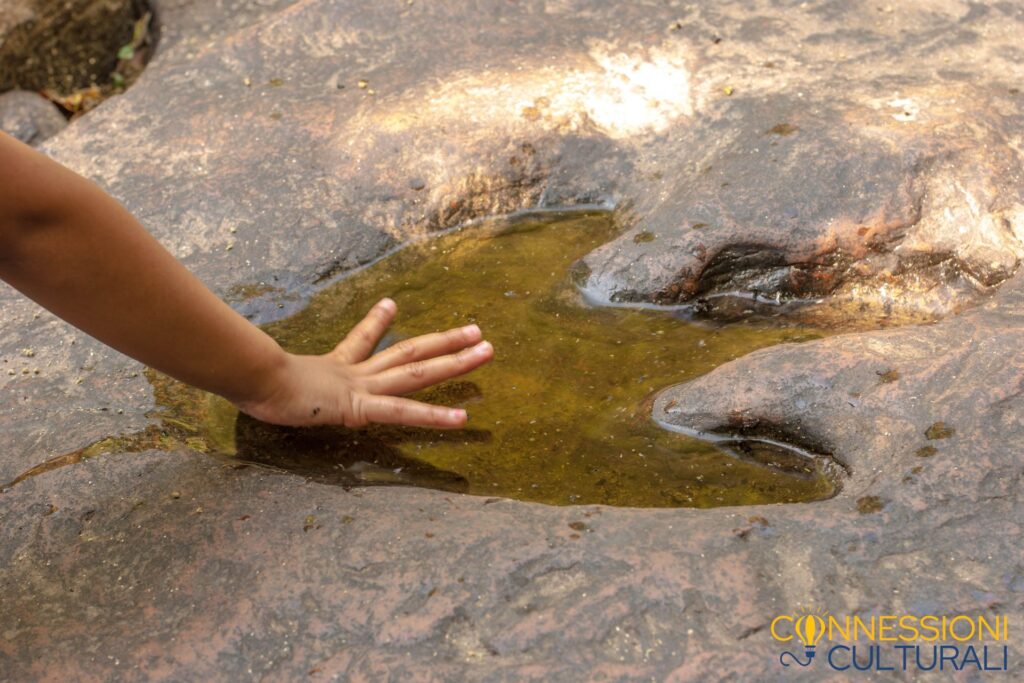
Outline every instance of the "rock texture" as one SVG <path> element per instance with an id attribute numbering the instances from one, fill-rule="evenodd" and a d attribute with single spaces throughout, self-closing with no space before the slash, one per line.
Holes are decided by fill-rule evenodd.
<path id="1" fill-rule="evenodd" d="M 174 46 L 188 46 L 180 49 L 189 50 L 202 49 L 205 45 L 223 35 L 228 35 L 259 21 L 266 16 L 295 4 L 298 0 L 161 0 L 150 3 L 157 12 L 156 21 L 159 34 L 158 50 L 165 51 Z"/>
<path id="2" fill-rule="evenodd" d="M 240 19 L 221 28 L 215 13 L 238 4 L 171 1 L 161 16 L 166 43 L 137 84 L 43 145 L 47 152 L 113 191 L 173 252 L 223 296 L 261 281 L 270 293 L 235 304 L 258 321 L 289 313 L 316 287 L 416 236 L 495 213 L 573 204 L 615 206 L 626 232 L 586 258 L 578 273 L 584 290 L 595 299 L 687 305 L 714 313 L 727 292 L 780 302 L 785 313 L 862 328 L 944 318 L 934 324 L 861 332 L 760 351 L 659 396 L 653 416 L 670 428 L 765 435 L 831 454 L 850 470 L 837 498 L 809 505 L 670 511 L 547 507 L 396 488 L 347 491 L 253 468 L 238 469 L 188 451 L 102 457 L 34 476 L 0 495 L 0 679 L 171 679 L 766 680 L 782 675 L 770 619 L 804 607 L 865 616 L 889 613 L 1010 615 L 1010 666 L 1020 675 L 1018 625 L 1024 613 L 1021 526 L 1020 318 L 1022 9 L 1015 4 L 924 0 L 888 5 L 820 0 L 805 3 L 413 2 L 250 3 Z M 0 480 L 6 481 L 51 456 L 151 423 L 152 391 L 137 367 L 3 289 L 0 337 Z M 821 669 L 785 673 L 818 681 Z"/>
<path id="3" fill-rule="evenodd" d="M 839 99 L 829 88 L 824 99 L 810 83 L 806 93 L 734 95 L 718 117 L 697 124 L 682 148 L 695 151 L 672 176 L 673 190 L 641 202 L 643 218 L 636 228 L 584 259 L 591 274 L 584 286 L 597 300 L 618 302 L 643 301 L 671 304 L 701 301 L 705 306 L 726 294 L 753 295 L 778 302 L 829 297 L 829 305 L 859 319 L 857 323 L 891 324 L 909 319 L 936 319 L 979 301 L 1016 272 L 1023 252 L 1024 222 L 1020 158 L 1012 147 L 1021 121 L 1009 88 L 978 88 L 966 84 L 921 87 L 896 85 L 880 79 L 847 86 Z M 837 318 L 819 303 L 803 307 L 802 315 Z M 654 235 L 653 241 L 634 240 L 640 230 Z"/>
<path id="4" fill-rule="evenodd" d="M 67 125 L 67 121 L 54 104 L 40 95 L 24 91 L 11 91 L 0 95 L 0 129 L 25 143 L 36 145 L 57 133 Z"/>

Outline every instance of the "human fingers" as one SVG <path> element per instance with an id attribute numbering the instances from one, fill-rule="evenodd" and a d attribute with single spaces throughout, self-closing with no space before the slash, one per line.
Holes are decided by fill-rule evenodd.
<path id="1" fill-rule="evenodd" d="M 457 351 L 481 340 L 481 332 L 478 326 L 474 324 L 462 327 L 402 340 L 369 358 L 359 365 L 361 369 L 370 374 L 380 373 L 391 368 Z"/>
<path id="2" fill-rule="evenodd" d="M 409 399 L 392 396 L 361 395 L 354 398 L 354 407 L 360 418 L 359 422 L 364 424 L 368 422 L 376 423 L 399 424 L 409 426 L 452 429 L 464 426 L 467 420 L 466 410 L 432 405 Z"/>
<path id="3" fill-rule="evenodd" d="M 370 354 L 381 338 L 393 319 L 397 310 L 397 306 L 394 301 L 389 298 L 384 298 L 377 303 L 360 322 L 356 324 L 334 350 L 347 363 L 358 363 L 365 360 Z"/>
<path id="4" fill-rule="evenodd" d="M 368 390 L 377 394 L 404 394 L 430 386 L 470 371 L 490 360 L 493 355 L 493 348 L 489 342 L 484 341 L 459 352 L 426 360 L 409 363 L 366 378 L 365 382 Z"/>

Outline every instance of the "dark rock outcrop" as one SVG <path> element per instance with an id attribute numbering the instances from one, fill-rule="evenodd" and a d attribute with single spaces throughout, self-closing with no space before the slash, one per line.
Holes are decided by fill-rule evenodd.
<path id="1" fill-rule="evenodd" d="M 37 90 L 52 89 L 58 92 L 65 92 L 105 80 L 118 61 L 117 49 L 131 41 L 133 23 L 140 15 L 145 3 L 139 0 L 5 0 L 0 10 L 0 92 L 13 89 Z"/>

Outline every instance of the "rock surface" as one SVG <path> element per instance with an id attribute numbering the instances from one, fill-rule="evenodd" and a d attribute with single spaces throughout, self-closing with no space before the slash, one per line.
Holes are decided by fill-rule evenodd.
<path id="1" fill-rule="evenodd" d="M 266 16 L 295 4 L 298 0 L 160 0 L 152 3 L 157 12 L 156 17 L 159 35 L 158 50 L 165 51 L 174 46 L 188 46 L 181 49 L 188 50 L 200 49 L 220 36 L 230 34 L 259 21 Z"/>
<path id="2" fill-rule="evenodd" d="M 36 145 L 57 133 L 67 125 L 67 121 L 54 104 L 40 95 L 25 91 L 11 91 L 0 95 L 0 129 L 25 143 Z"/>
<path id="3" fill-rule="evenodd" d="M 791 313 L 863 327 L 946 318 L 935 324 L 862 332 L 760 351 L 659 396 L 653 416 L 674 428 L 767 435 L 831 454 L 850 469 L 839 496 L 815 504 L 705 510 L 555 508 L 400 488 L 349 491 L 250 468 L 237 469 L 189 451 L 108 456 L 39 474 L 0 495 L 0 679 L 215 679 L 634 680 L 774 679 L 782 671 L 768 625 L 774 616 L 806 607 L 862 616 L 907 613 L 1010 615 L 1010 665 L 1020 675 L 1018 626 L 1024 613 L 1021 531 L 1021 286 L 1021 8 L 1014 4 L 924 0 L 881 6 L 864 2 L 749 3 L 477 2 L 275 2 L 219 32 L 216 11 L 172 0 L 163 16 L 166 44 L 133 88 L 72 124 L 43 149 L 113 192 L 180 258 L 223 296 L 262 281 L 271 293 L 233 303 L 259 321 L 294 311 L 312 289 L 416 236 L 491 214 L 571 204 L 615 205 L 627 232 L 586 258 L 580 276 L 591 297 L 684 304 L 737 290 L 772 299 L 814 297 L 823 303 Z M 152 394 L 139 368 L 3 289 L 0 337 L 0 482 L 60 453 L 151 423 Z M 814 667 L 785 675 L 818 681 Z"/>
<path id="4" fill-rule="evenodd" d="M 733 96 L 719 118 L 698 123 L 684 148 L 698 151 L 672 175 L 673 191 L 640 202 L 638 226 L 584 259 L 591 274 L 585 285 L 593 298 L 604 301 L 652 301 L 668 305 L 698 300 L 706 305 L 725 294 L 752 294 L 775 301 L 829 297 L 829 305 L 850 317 L 853 309 L 859 324 L 891 324 L 917 318 L 934 320 L 982 300 L 1016 271 L 1024 251 L 1024 210 L 1020 160 L 1012 145 L 1022 121 L 1007 89 L 960 84 L 931 87 L 896 86 L 883 80 L 845 88 L 841 99 L 810 94 L 820 89 L 807 85 L 808 94 Z M 655 239 L 637 242 L 638 232 L 648 231 Z"/>

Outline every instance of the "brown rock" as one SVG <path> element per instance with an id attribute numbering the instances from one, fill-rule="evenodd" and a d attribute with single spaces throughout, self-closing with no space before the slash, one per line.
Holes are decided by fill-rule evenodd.
<path id="1" fill-rule="evenodd" d="M 841 305 L 834 311 L 865 328 L 903 305 L 940 322 L 767 348 L 658 395 L 653 415 L 669 425 L 723 433 L 740 427 L 827 454 L 850 471 L 840 494 L 824 502 L 736 509 L 600 509 L 600 532 L 567 538 L 582 511 L 398 487 L 350 490 L 254 467 L 232 468 L 191 450 L 84 458 L 25 480 L 0 496 L 0 679 L 304 679 L 311 670 L 326 679 L 551 680 L 771 680 L 780 677 L 779 648 L 767 629 L 774 617 L 809 605 L 834 615 L 961 613 L 1022 619 L 1020 455 L 1024 447 L 1022 286 L 1017 261 L 1021 102 L 1005 75 L 1024 27 L 1015 4 L 907 1 L 882 17 L 871 4 L 812 1 L 803 6 L 695 1 L 682 10 L 655 3 L 367 2 L 304 0 L 281 12 L 265 4 L 166 0 L 165 34 L 178 36 L 125 95 L 86 115 L 42 149 L 111 189 L 177 255 L 219 292 L 262 281 L 271 288 L 237 306 L 260 320 L 288 313 L 317 282 L 365 263 L 408 239 L 494 213 L 571 204 L 618 204 L 626 234 L 587 259 L 593 291 L 628 299 L 717 297 L 733 288 L 868 304 L 882 314 Z M 40 377 L 0 376 L 0 481 L 105 436 L 145 428 L 154 398 L 137 365 L 90 341 L 5 288 L 0 291 L 0 358 L 34 347 L 49 365 Z M 942 421 L 957 427 L 939 457 L 915 457 L 927 426 Z M 856 501 L 869 495 L 885 500 L 885 514 L 859 514 Z M 328 525 L 296 533 L 310 509 Z M 1010 642 L 1010 676 L 1020 677 L 1020 647 Z M 521 114 L 543 96 L 548 102 L 534 121 Z M 791 135 L 764 134 L 781 121 L 800 129 Z M 239 22 L 215 12 L 244 4 Z M 885 368 L 899 368 L 898 382 L 879 382 Z M 374 98 L 353 85 L 362 77 L 374 85 Z M 188 506 L 166 493 L 188 491 Z M 658 239 L 632 241 L 642 228 Z"/>

